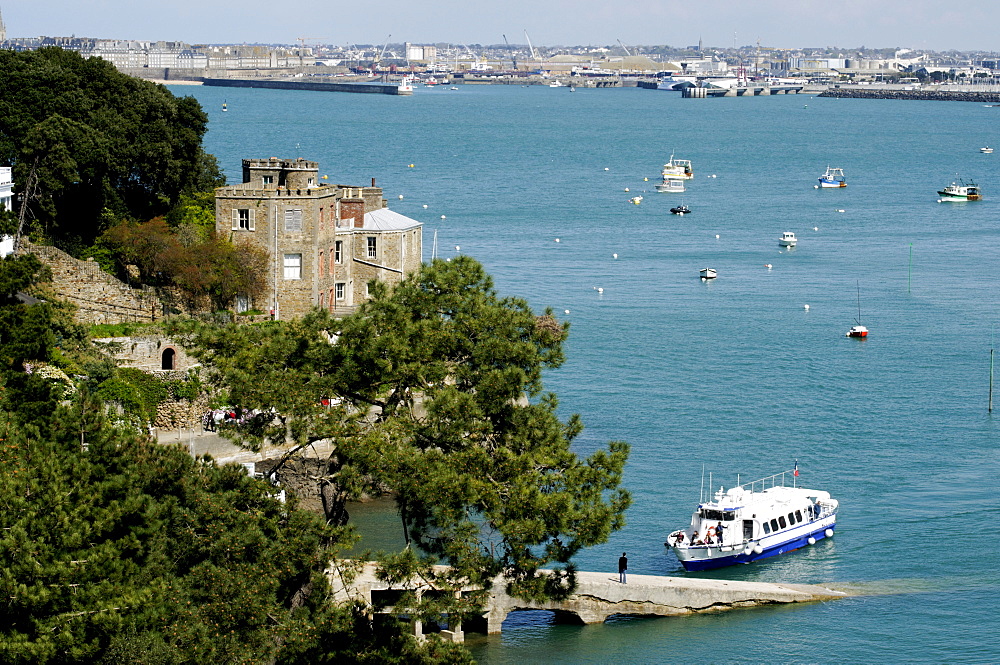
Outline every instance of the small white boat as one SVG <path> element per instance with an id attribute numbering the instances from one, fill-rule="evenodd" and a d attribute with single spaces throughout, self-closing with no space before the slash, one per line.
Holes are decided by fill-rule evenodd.
<path id="1" fill-rule="evenodd" d="M 866 338 L 868 335 L 868 330 L 865 326 L 861 325 L 860 293 L 860 287 L 858 282 L 858 316 L 856 320 L 856 325 L 852 326 L 846 334 L 845 337 L 862 338 Z"/>
<path id="2" fill-rule="evenodd" d="M 563 87 L 564 84 L 562 83 L 558 80 L 555 80 L 549 83 L 549 88 L 554 88 Z"/>
<path id="3" fill-rule="evenodd" d="M 222 105 L 222 109 L 220 109 L 224 112 L 228 112 L 227 103 L 224 99 L 224 101 Z"/>
<path id="4" fill-rule="evenodd" d="M 704 268 L 699 271 L 700 279 L 713 279 L 717 277 L 717 271 L 712 268 Z"/>
<path id="5" fill-rule="evenodd" d="M 980 152 L 986 154 L 992 154 L 994 149 L 988 146 L 984 147 L 980 148 Z"/>
<path id="6" fill-rule="evenodd" d="M 951 183 L 943 190 L 936 192 L 942 197 L 938 202 L 955 201 L 973 201 L 982 199 L 981 193 L 977 185 L 973 182 L 960 181 Z"/>
<path id="7" fill-rule="evenodd" d="M 655 185 L 656 192 L 685 192 L 685 187 L 684 180 L 676 177 L 664 177 L 662 183 Z"/>
<path id="8" fill-rule="evenodd" d="M 640 205 L 643 199 L 642 195 L 637 195 L 637 196 L 630 198 L 629 201 L 635 205 Z"/>
<path id="9" fill-rule="evenodd" d="M 779 245 L 787 247 L 794 247 L 797 243 L 797 239 L 793 232 L 783 232 L 781 237 L 778 239 Z"/>
<path id="10" fill-rule="evenodd" d="M 842 168 L 835 168 L 827 167 L 826 172 L 818 178 L 819 182 L 819 188 L 840 188 L 848 186 Z"/>
<path id="11" fill-rule="evenodd" d="M 687 571 L 701 571 L 737 564 L 744 564 L 790 552 L 833 536 L 839 504 L 828 492 L 797 487 L 795 483 L 799 470 L 795 469 L 725 490 L 722 486 L 706 501 L 699 502 L 688 527 L 670 533 L 665 543 L 675 554 Z M 790 479 L 792 487 L 784 485 Z"/>
<path id="12" fill-rule="evenodd" d="M 692 165 L 690 160 L 675 159 L 672 153 L 669 160 L 664 166 L 661 174 L 664 179 L 671 177 L 685 179 L 690 179 L 694 177 Z"/>

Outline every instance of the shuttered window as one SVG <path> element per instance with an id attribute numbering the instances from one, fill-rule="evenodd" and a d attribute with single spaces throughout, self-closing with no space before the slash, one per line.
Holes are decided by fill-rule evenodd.
<path id="1" fill-rule="evenodd" d="M 243 230 L 254 231 L 254 209 L 234 209 L 232 212 L 232 230 Z"/>
<path id="2" fill-rule="evenodd" d="M 285 233 L 302 233 L 302 209 L 287 209 L 284 213 L 284 217 Z"/>
<path id="3" fill-rule="evenodd" d="M 302 254 L 299 253 L 295 254 L 284 254 L 284 259 L 283 263 L 284 267 L 284 279 L 289 280 L 296 280 L 301 279 Z"/>

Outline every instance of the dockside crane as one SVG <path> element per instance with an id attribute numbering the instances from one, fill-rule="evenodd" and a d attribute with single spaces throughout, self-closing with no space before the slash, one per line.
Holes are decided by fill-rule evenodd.
<path id="1" fill-rule="evenodd" d="M 528 44 L 532 59 L 537 61 L 538 57 L 536 52 L 533 46 L 526 30 L 524 32 Z"/>
<path id="2" fill-rule="evenodd" d="M 389 34 L 381 50 L 375 58 L 373 64 L 373 69 L 379 65 L 388 45 L 389 41 L 391 38 L 391 34 Z"/>
<path id="3" fill-rule="evenodd" d="M 513 48 L 512 50 L 509 43 L 504 33 L 503 38 L 509 51 L 510 49 L 513 66 L 513 68 L 516 72 L 517 68 L 516 56 L 514 55 Z"/>
<path id="4" fill-rule="evenodd" d="M 621 41 L 619 38 L 617 41 L 621 47 L 625 52 L 627 56 L 631 56 L 632 55 L 627 48 Z"/>

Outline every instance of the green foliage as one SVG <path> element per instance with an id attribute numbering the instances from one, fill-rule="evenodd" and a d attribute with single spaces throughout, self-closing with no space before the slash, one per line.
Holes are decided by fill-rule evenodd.
<path id="1" fill-rule="evenodd" d="M 0 139 L 0 163 L 13 164 L 16 189 L 29 195 L 31 233 L 53 237 L 61 247 L 75 252 L 92 243 L 112 218 L 148 219 L 171 209 L 185 192 L 204 191 L 222 182 L 216 162 L 201 149 L 201 140 L 207 128 L 207 117 L 193 97 L 175 98 L 165 87 L 124 75 L 100 58 L 83 59 L 78 53 L 57 48 L 45 48 L 33 51 L 0 50 L 0 117 L 4 118 Z M 26 188 L 30 177 L 37 187 Z"/>
<path id="2" fill-rule="evenodd" d="M 227 389 L 233 404 L 268 413 L 239 428 L 240 439 L 259 445 L 288 438 L 303 446 L 322 438 L 337 441 L 323 480 L 328 519 L 343 520 L 342 502 L 363 492 L 389 491 L 396 498 L 406 535 L 425 552 L 453 566 L 453 576 L 438 583 L 456 588 L 464 580 L 485 583 L 501 572 L 512 580 L 512 591 L 531 598 L 565 592 L 573 587 L 573 569 L 565 567 L 562 579 L 547 580 L 537 572 L 544 565 L 566 565 L 579 549 L 606 541 L 612 531 L 622 528 L 630 497 L 619 485 L 630 447 L 618 441 L 581 459 L 570 448 L 583 426 L 576 415 L 561 423 L 554 395 L 542 393 L 542 369 L 563 363 L 562 343 L 569 329 L 550 313 L 537 317 L 522 299 L 499 297 L 481 265 L 467 256 L 449 262 L 437 261 L 391 290 L 372 284 L 372 298 L 356 314 L 339 321 L 318 310 L 300 320 L 261 326 L 215 326 L 180 320 L 171 327 L 213 371 L 212 380 Z M 429 560 L 403 559 L 392 564 L 406 572 L 434 576 Z M 322 399 L 333 397 L 337 406 L 322 407 Z"/>
<path id="3" fill-rule="evenodd" d="M 102 242 L 114 251 L 121 265 L 134 264 L 138 267 L 144 282 L 148 284 L 172 284 L 181 288 L 193 302 L 207 299 L 215 309 L 222 309 L 230 305 L 238 294 L 247 294 L 252 298 L 259 297 L 265 289 L 268 260 L 266 251 L 243 238 L 234 243 L 210 230 L 203 233 L 192 223 L 185 223 L 176 231 L 168 226 L 164 219 L 158 218 L 142 224 L 122 223 L 111 228 L 102 237 Z"/>
<path id="4" fill-rule="evenodd" d="M 193 460 L 179 448 L 155 445 L 103 421 L 100 406 L 84 395 L 72 409 L 59 409 L 45 432 L 12 426 L 8 413 L 0 413 L 0 595 L 0 662 L 15 664 L 78 663 L 163 663 L 278 662 L 283 663 L 470 662 L 452 647 L 439 645 L 421 649 L 395 627 L 372 622 L 358 607 L 329 605 L 323 571 L 340 544 L 352 541 L 348 530 L 327 526 L 316 516 L 279 503 L 270 484 L 249 478 L 238 465 L 220 467 L 204 460 Z"/>
<path id="5" fill-rule="evenodd" d="M 151 424 L 155 419 L 158 406 L 169 399 L 178 400 L 192 400 L 198 397 L 201 389 L 201 382 L 195 373 L 182 380 L 165 378 L 134 368 L 123 367 L 116 370 L 113 375 L 100 383 L 95 394 L 103 401 L 119 405 L 126 414 L 134 417 L 144 424 Z"/>

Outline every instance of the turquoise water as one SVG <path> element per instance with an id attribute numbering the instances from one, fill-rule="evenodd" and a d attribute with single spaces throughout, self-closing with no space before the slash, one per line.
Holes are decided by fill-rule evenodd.
<path id="1" fill-rule="evenodd" d="M 331 181 L 357 185 L 376 177 L 393 209 L 425 222 L 425 258 L 437 230 L 440 257 L 468 253 L 484 263 L 502 293 L 525 296 L 537 310 L 549 306 L 572 323 L 566 365 L 545 377 L 565 413 L 580 413 L 587 427 L 577 446 L 582 454 L 611 439 L 628 440 L 633 451 L 624 482 L 636 498 L 624 530 L 578 558 L 582 570 L 612 570 L 621 551 L 628 551 L 632 573 L 685 575 L 662 545 L 666 532 L 686 524 L 699 495 L 702 467 L 727 486 L 791 468 L 798 458 L 804 485 L 828 490 L 842 502 L 837 535 L 803 551 L 757 564 L 692 575 L 748 580 L 823 583 L 861 591 L 847 601 L 668 619 L 620 619 L 601 626 L 555 626 L 546 612 L 514 613 L 500 636 L 469 639 L 476 658 L 485 663 L 839 662 L 1000 663 L 995 599 L 1000 588 L 996 532 L 1000 435 L 987 407 L 991 338 L 1000 296 L 1000 155 L 981 155 L 978 147 L 998 144 L 996 110 L 969 103 L 869 101 L 792 96 L 695 100 L 653 90 L 472 87 L 417 90 L 413 97 L 177 87 L 175 92 L 197 96 L 212 117 L 205 146 L 237 182 L 241 158 L 277 156 L 316 159 Z M 696 176 L 684 194 L 657 194 L 652 187 L 670 153 L 693 161 Z M 986 192 L 983 202 L 939 204 L 935 193 L 957 175 L 976 180 Z M 850 185 L 844 190 L 815 190 L 816 179 L 828 165 L 844 167 Z M 872 333 L 864 342 L 843 337 L 858 313 L 859 284 L 862 318 Z M 781 231 L 795 231 L 800 246 L 788 252 L 776 244 Z M 705 265 L 718 269 L 719 279 L 704 284 L 696 275 Z M 667 213 L 680 200 L 694 211 L 682 218 Z"/>

